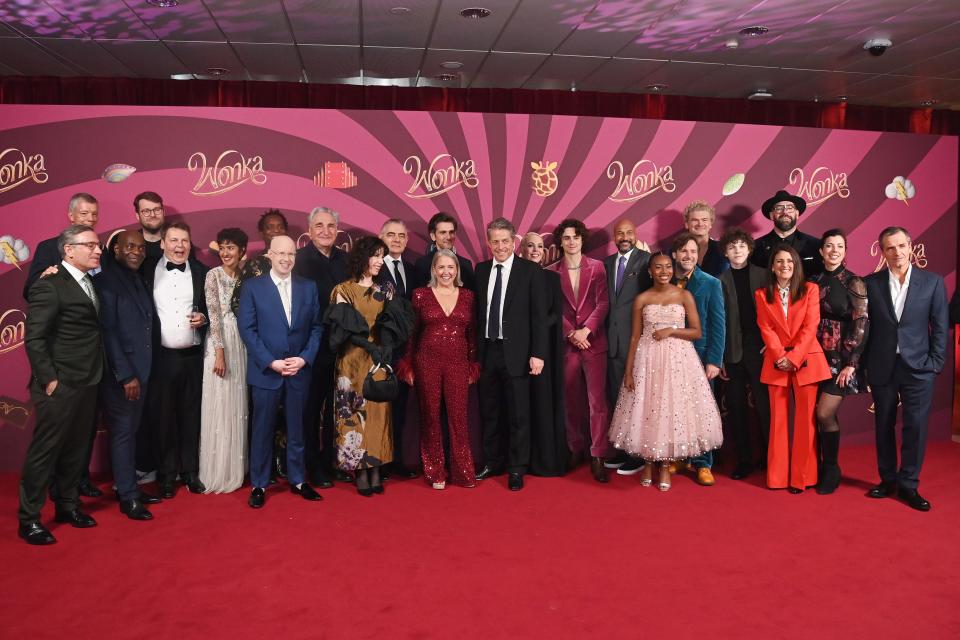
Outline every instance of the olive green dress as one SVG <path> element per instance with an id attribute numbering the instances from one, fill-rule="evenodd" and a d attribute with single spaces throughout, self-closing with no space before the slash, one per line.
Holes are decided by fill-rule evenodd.
<path id="1" fill-rule="evenodd" d="M 336 383 L 334 404 L 337 432 L 337 463 L 340 469 L 351 471 L 359 469 L 367 469 L 390 463 L 393 457 L 391 406 L 389 402 L 371 402 L 362 397 L 362 389 L 364 380 L 373 363 L 368 351 L 358 346 L 347 343 L 340 348 L 336 361 Z M 379 344 L 379 336 L 374 324 L 391 292 L 377 284 L 367 287 L 348 280 L 336 286 L 331 294 L 331 304 L 345 301 L 354 307 L 366 321 L 370 331 L 368 339 Z"/>

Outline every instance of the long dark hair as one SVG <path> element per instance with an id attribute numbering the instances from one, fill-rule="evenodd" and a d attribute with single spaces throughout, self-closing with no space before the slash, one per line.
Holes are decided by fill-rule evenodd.
<path id="1" fill-rule="evenodd" d="M 777 278 L 772 269 L 776 256 L 781 252 L 785 252 L 789 254 L 793 260 L 794 264 L 794 271 L 790 281 L 790 298 L 792 303 L 799 301 L 806 293 L 805 280 L 801 260 L 799 255 L 793 247 L 785 244 L 780 244 L 773 250 L 768 261 L 766 293 L 766 302 L 771 303 L 780 299 L 777 292 L 778 288 Z"/>
<path id="2" fill-rule="evenodd" d="M 374 256 L 378 251 L 382 251 L 383 255 L 388 254 L 388 249 L 384 242 L 379 238 L 375 236 L 363 236 L 355 241 L 347 258 L 347 267 L 348 277 L 354 281 L 360 281 L 367 268 L 370 258 Z"/>

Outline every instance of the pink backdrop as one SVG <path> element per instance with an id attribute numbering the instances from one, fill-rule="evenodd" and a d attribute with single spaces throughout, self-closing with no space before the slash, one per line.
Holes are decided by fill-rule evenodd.
<path id="1" fill-rule="evenodd" d="M 718 208 L 715 236 L 728 226 L 740 225 L 760 236 L 772 225 L 759 213 L 760 203 L 780 187 L 803 196 L 811 203 L 799 226 L 812 235 L 838 225 L 849 232 L 848 265 L 859 274 L 873 272 L 881 263 L 874 241 L 881 228 L 897 223 L 911 230 L 917 246 L 915 265 L 946 275 L 949 291 L 954 289 L 957 210 L 958 141 L 956 137 L 770 126 L 542 115 L 330 110 L 0 105 L 0 235 L 23 241 L 31 251 L 39 241 L 54 236 L 67 224 L 66 203 L 73 192 L 88 191 L 100 200 L 99 234 L 105 239 L 113 230 L 136 224 L 131 198 L 142 190 L 155 190 L 164 196 L 168 215 L 179 215 L 191 224 L 201 260 L 213 265 L 217 258 L 206 249 L 219 227 L 242 226 L 254 237 L 256 219 L 265 208 L 282 208 L 296 233 L 304 231 L 306 212 L 320 204 L 341 212 L 344 246 L 392 216 L 406 220 L 413 235 L 409 249 L 420 254 L 427 244 L 426 220 L 439 209 L 454 213 L 460 219 L 459 246 L 473 260 L 484 259 L 483 225 L 500 214 L 513 220 L 519 231 L 548 231 L 564 216 L 580 217 L 594 231 L 587 251 L 598 258 L 613 251 L 608 228 L 623 215 L 635 220 L 641 240 L 659 247 L 681 228 L 681 209 L 693 199 L 706 199 Z M 0 470 L 20 466 L 34 420 L 26 389 L 29 368 L 21 340 L 25 305 L 20 295 L 27 266 L 8 257 L 0 266 Z M 844 433 L 859 440 L 872 437 L 870 399 L 862 396 L 844 404 Z M 932 422 L 935 438 L 949 435 L 950 379 L 941 375 Z M 887 197 L 885 189 L 898 176 L 911 181 L 916 195 L 906 201 Z M 531 168 L 556 162 L 555 175 Z M 257 239 L 249 248 L 254 253 L 262 248 Z"/>

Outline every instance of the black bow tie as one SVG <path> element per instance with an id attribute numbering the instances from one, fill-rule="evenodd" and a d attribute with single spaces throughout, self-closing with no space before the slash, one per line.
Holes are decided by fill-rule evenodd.
<path id="1" fill-rule="evenodd" d="M 175 264 L 169 261 L 166 263 L 166 267 L 167 271 L 178 270 L 185 273 L 186 263 L 179 264 Z"/>

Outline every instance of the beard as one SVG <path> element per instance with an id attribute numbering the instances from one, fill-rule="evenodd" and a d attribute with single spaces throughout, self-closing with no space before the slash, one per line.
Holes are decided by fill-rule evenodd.
<path id="1" fill-rule="evenodd" d="M 152 222 L 141 222 L 141 227 L 145 230 L 151 233 L 156 233 L 162 229 L 164 222 Z"/>
<path id="2" fill-rule="evenodd" d="M 787 232 L 792 230 L 796 227 L 797 223 L 797 219 L 793 218 L 785 217 L 778 217 L 774 222 L 775 227 L 782 232 Z"/>

